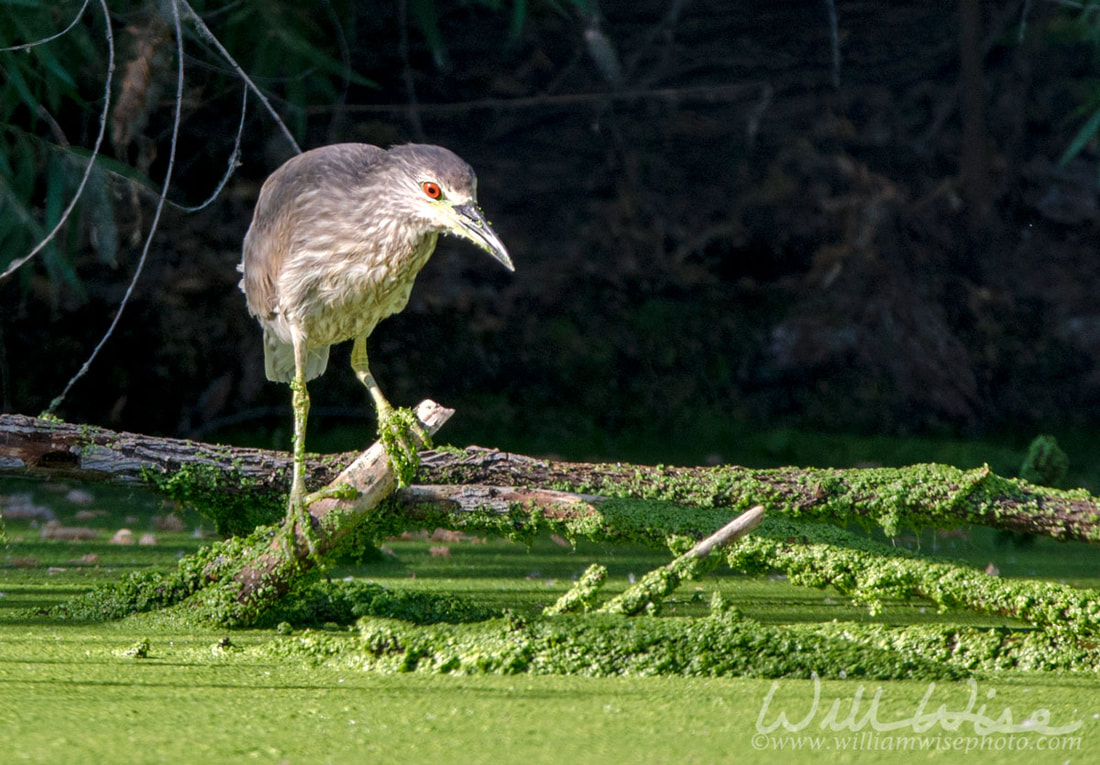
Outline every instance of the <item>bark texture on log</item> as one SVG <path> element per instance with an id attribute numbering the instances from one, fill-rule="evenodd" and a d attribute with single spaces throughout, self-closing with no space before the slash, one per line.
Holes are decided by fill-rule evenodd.
<path id="1" fill-rule="evenodd" d="M 996 475 L 987 467 L 966 470 L 940 465 L 922 464 L 899 468 L 796 468 L 755 469 L 736 466 L 702 467 L 639 466 L 621 463 L 592 464 L 544 460 L 469 446 L 463 453 L 445 452 L 424 459 L 419 479 L 434 483 L 545 486 L 610 496 L 659 500 L 692 507 L 723 507 L 740 510 L 762 503 L 770 513 L 782 513 L 793 518 L 844 523 L 862 519 L 880 523 L 890 534 L 902 527 L 928 527 L 950 528 L 970 524 L 1046 536 L 1064 541 L 1100 542 L 1100 500 L 1084 490 L 1058 490 Z"/>
<path id="2" fill-rule="evenodd" d="M 3 414 L 0 418 L 0 475 L 23 476 L 55 480 L 77 480 L 89 482 L 108 482 L 124 485 L 147 485 L 146 473 L 150 471 L 173 472 L 186 465 L 210 466 L 226 474 L 253 480 L 263 487 L 283 493 L 289 491 L 291 456 L 289 452 L 216 445 L 188 440 L 114 431 L 96 426 L 72 424 L 21 415 Z M 307 464 L 307 481 L 315 485 L 328 483 L 350 459 L 334 470 L 328 462 L 313 455 Z"/>

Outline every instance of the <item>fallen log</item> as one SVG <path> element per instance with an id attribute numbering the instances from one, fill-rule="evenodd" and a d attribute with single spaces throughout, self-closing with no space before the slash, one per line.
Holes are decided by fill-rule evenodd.
<path id="1" fill-rule="evenodd" d="M 425 485 L 468 485 L 568 490 L 589 495 L 656 500 L 686 507 L 742 510 L 761 503 L 770 514 L 843 524 L 873 522 L 893 536 L 903 528 L 953 528 L 968 524 L 1092 543 L 1100 542 L 1100 500 L 1083 490 L 1062 491 L 996 475 L 986 467 L 966 470 L 940 465 L 850 469 L 638 466 L 620 463 L 591 464 L 540 459 L 472 446 L 423 453 L 418 480 Z M 176 480 L 190 468 L 218 481 L 203 488 L 219 504 L 268 501 L 277 511 L 289 487 L 290 455 L 284 452 L 213 445 L 186 440 L 154 437 L 12 415 L 0 415 L 0 475 L 121 483 L 172 489 L 156 479 Z M 359 454 L 308 455 L 307 483 L 312 489 L 328 484 Z M 463 513 L 456 522 L 486 500 L 475 493 L 436 495 L 442 505 Z M 430 491 L 421 485 L 398 491 L 395 500 L 411 508 L 427 505 Z M 174 495 L 200 503 L 202 492 L 187 493 L 187 486 L 176 486 Z M 704 536 L 720 527 L 700 525 Z"/>
<path id="2" fill-rule="evenodd" d="M 304 572 L 359 528 L 373 540 L 404 527 L 442 526 L 496 530 L 513 536 L 545 529 L 594 539 L 639 541 L 657 546 L 699 543 L 659 573 L 689 569 L 741 532 L 735 524 L 708 538 L 727 523 L 730 514 L 755 500 L 770 513 L 840 523 L 872 519 L 887 528 L 908 522 L 982 522 L 1003 528 L 1062 531 L 1050 535 L 1094 541 L 1097 531 L 1097 500 L 1084 492 L 1061 492 L 995 476 L 987 468 L 965 471 L 936 465 L 854 470 L 638 467 L 616 463 L 600 465 L 543 460 L 474 447 L 423 452 L 420 478 L 436 482 L 391 492 L 397 481 L 379 444 L 361 454 L 311 459 L 310 474 L 327 480 L 329 497 L 309 506 L 309 530 L 293 523 L 218 543 L 185 560 L 172 576 L 122 583 L 129 600 L 89 593 L 73 612 L 82 614 L 122 612 L 189 602 L 220 624 L 242 626 L 252 622 Z M 198 463 L 217 474 L 235 478 L 240 493 L 266 491 L 283 503 L 289 454 L 140 436 L 0 415 L 0 474 L 93 479 L 157 485 L 156 478 Z M 1100 621 L 1093 593 L 1045 583 L 1003 581 L 953 564 L 912 562 L 909 569 L 929 571 L 930 585 L 908 573 L 889 590 L 895 596 L 925 595 L 944 607 L 962 607 L 1019 618 L 1046 628 L 1084 634 L 1095 632 Z M 793 579 L 812 585 L 854 583 L 857 600 L 868 596 L 860 583 L 866 581 L 873 589 L 910 554 L 869 540 L 851 541 L 827 536 L 845 533 L 831 525 L 781 523 L 759 528 L 754 542 L 736 547 L 738 566 L 754 551 L 767 551 L 754 567 L 782 566 Z M 434 433 L 451 412 L 426 401 L 417 412 L 426 431 Z M 637 599 L 643 608 L 676 585 L 671 581 Z M 762 510 L 745 515 L 755 524 Z"/>
<path id="3" fill-rule="evenodd" d="M 435 484 L 467 484 L 544 486 L 610 497 L 648 499 L 687 507 L 743 510 L 761 503 L 769 514 L 783 514 L 792 519 L 879 525 L 888 536 L 896 536 L 902 528 L 955 528 L 968 525 L 1035 534 L 1065 541 L 1100 542 L 1100 500 L 1083 489 L 1058 490 L 995 474 L 987 466 L 966 470 L 938 464 L 920 464 L 898 468 L 797 468 L 754 469 L 733 465 L 700 467 L 641 466 L 622 463 L 578 463 L 539 459 L 469 446 L 464 450 L 429 455 L 424 459 L 418 480 Z"/>

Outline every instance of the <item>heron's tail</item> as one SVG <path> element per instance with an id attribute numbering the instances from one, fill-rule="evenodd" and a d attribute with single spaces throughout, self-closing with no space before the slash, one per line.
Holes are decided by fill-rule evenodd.
<path id="1" fill-rule="evenodd" d="M 271 332 L 264 330 L 265 372 L 268 379 L 276 382 L 289 383 L 294 379 L 295 365 L 293 347 L 290 343 L 283 342 Z M 327 367 L 329 352 L 329 345 L 307 349 L 305 363 L 305 377 L 308 381 L 320 376 Z"/>

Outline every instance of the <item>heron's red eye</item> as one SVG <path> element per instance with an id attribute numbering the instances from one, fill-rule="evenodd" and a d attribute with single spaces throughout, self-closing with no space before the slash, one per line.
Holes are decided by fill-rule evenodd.
<path id="1" fill-rule="evenodd" d="M 430 181 L 426 181 L 421 184 L 422 191 L 432 199 L 439 199 L 442 195 L 442 191 L 437 183 Z"/>

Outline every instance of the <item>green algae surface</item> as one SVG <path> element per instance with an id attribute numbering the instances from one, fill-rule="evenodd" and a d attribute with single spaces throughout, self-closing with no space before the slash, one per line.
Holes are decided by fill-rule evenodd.
<path id="1" fill-rule="evenodd" d="M 1090 762 L 1100 756 L 1100 690 L 1094 673 L 1074 669 L 1095 666 L 1094 646 L 1032 629 L 998 613 L 940 612 L 935 601 L 899 591 L 882 596 L 875 613 L 829 582 L 797 587 L 779 569 L 750 577 L 722 567 L 664 597 L 660 616 L 578 615 L 543 617 L 597 563 L 606 571 L 583 603 L 590 607 L 620 595 L 671 556 L 640 548 L 579 542 L 572 546 L 541 536 L 528 545 L 456 534 L 386 541 L 382 560 L 331 567 L 271 614 L 265 629 L 229 630 L 188 622 L 169 610 L 108 621 L 56 617 L 57 607 L 97 586 L 115 583 L 124 575 L 164 576 L 210 540 L 191 536 L 200 519 L 184 513 L 181 531 L 155 530 L 150 517 L 169 512 L 151 499 L 128 495 L 88 506 L 107 510 L 78 522 L 76 506 L 57 514 L 64 525 L 85 525 L 100 534 L 92 541 L 46 540 L 29 520 L 7 519 L 8 546 L 0 551 L 0 729 L 7 762 L 556 762 L 815 762 L 824 754 L 843 763 L 957 758 L 965 748 L 989 747 L 974 762 Z M 1040 540 L 1022 547 L 984 531 L 942 538 L 926 530 L 921 548 L 981 568 L 993 563 L 1008 580 L 1052 580 L 1061 587 L 1098 587 L 1095 549 Z M 157 545 L 111 545 L 107 540 L 123 525 L 156 535 Z M 1008 712 L 1019 732 L 979 731 Z M 1075 728 L 1063 735 L 1036 731 L 1044 728 Z M 721 662 L 742 663 L 726 677 Z"/>
<path id="2" fill-rule="evenodd" d="M 0 708 L 0 728 L 7 762 L 414 763 L 563 763 L 774 762 L 780 755 L 795 763 L 819 762 L 823 749 L 840 762 L 902 761 L 891 751 L 843 751 L 857 746 L 861 733 L 820 727 L 835 700 L 842 704 L 841 719 L 850 712 L 861 684 L 854 681 L 821 681 L 812 724 L 800 731 L 768 730 L 782 712 L 798 723 L 814 709 L 815 681 L 638 677 L 612 678 L 387 674 L 274 659 L 255 650 L 268 636 L 252 633 L 232 635 L 236 648 L 218 649 L 218 634 L 149 632 L 149 658 L 125 658 L 116 654 L 133 637 L 129 627 L 115 630 L 72 629 L 60 635 L 6 634 L 0 671 L 6 701 Z M 1021 721 L 1046 709 L 1053 725 L 1083 724 L 1067 736 L 1008 734 L 978 736 L 972 724 L 947 733 L 938 725 L 918 735 L 906 726 L 907 747 L 925 746 L 923 757 L 951 755 L 936 747 L 1001 742 L 1002 751 L 975 762 L 1090 762 L 1100 750 L 1100 725 L 1092 716 L 1098 700 L 1095 688 L 1083 682 L 1042 677 L 977 684 L 982 704 L 995 715 L 1008 708 Z M 865 683 L 862 714 L 878 689 L 877 719 L 888 722 L 913 718 L 930 689 L 928 682 Z M 924 708 L 965 711 L 970 695 L 968 685 L 939 683 Z M 861 745 L 882 747 L 901 738 L 884 731 Z M 1004 751 L 1010 741 L 1031 751 Z M 1035 751 L 1054 743 L 1059 751 Z"/>

